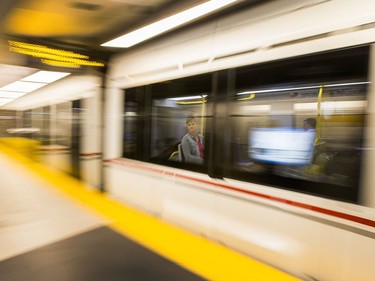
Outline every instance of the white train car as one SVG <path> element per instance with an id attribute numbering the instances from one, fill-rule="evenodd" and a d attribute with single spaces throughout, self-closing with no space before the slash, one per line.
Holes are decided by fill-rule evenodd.
<path id="1" fill-rule="evenodd" d="M 307 280 L 373 280 L 375 273 L 375 191 L 374 154 L 375 142 L 374 119 L 375 105 L 374 80 L 375 2 L 368 0 L 351 1 L 347 0 L 280 0 L 261 3 L 200 22 L 117 55 L 111 59 L 107 79 L 104 141 L 105 185 L 110 194 L 159 217 L 193 231 Z M 186 132 L 185 117 L 190 114 L 196 115 L 199 133 L 205 137 L 203 164 L 183 162 L 178 146 Z M 317 122 L 312 131 L 302 130 L 304 121 L 310 118 Z"/>
<path id="2" fill-rule="evenodd" d="M 11 127 L 5 127 L 2 131 L 2 137 L 24 137 L 33 139 L 37 141 L 37 152 L 32 153 L 38 160 L 58 170 L 68 173 L 85 181 L 94 187 L 102 188 L 102 165 L 101 154 L 102 146 L 101 135 L 102 127 L 101 118 L 102 105 L 101 101 L 102 95 L 102 78 L 98 75 L 82 75 L 72 74 L 12 102 L 3 108 L 14 115 L 16 120 Z M 37 130 L 30 133 L 29 128 Z M 14 133 L 6 133 L 13 130 Z"/>

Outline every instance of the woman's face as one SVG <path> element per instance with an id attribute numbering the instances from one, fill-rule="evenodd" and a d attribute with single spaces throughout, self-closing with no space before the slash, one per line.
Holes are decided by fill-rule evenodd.
<path id="1" fill-rule="evenodd" d="M 196 129 L 196 123 L 195 121 L 191 121 L 187 123 L 187 128 L 189 133 L 195 133 Z"/>

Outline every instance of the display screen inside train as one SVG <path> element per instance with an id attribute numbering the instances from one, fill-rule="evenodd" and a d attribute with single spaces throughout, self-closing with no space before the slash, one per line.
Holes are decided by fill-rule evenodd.
<path id="1" fill-rule="evenodd" d="M 315 131 L 304 131 L 303 129 L 257 128 L 249 131 L 249 155 L 251 159 L 259 161 L 279 164 L 300 165 L 305 165 L 311 163 L 315 137 Z"/>

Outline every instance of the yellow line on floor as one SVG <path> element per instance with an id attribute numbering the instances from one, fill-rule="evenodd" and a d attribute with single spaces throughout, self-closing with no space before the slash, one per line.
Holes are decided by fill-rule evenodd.
<path id="1" fill-rule="evenodd" d="M 72 199 L 80 205 L 94 212 L 109 222 L 108 226 L 129 238 L 208 280 L 227 281 L 245 280 L 260 281 L 285 281 L 300 280 L 283 272 L 248 257 L 225 247 L 176 227 L 168 224 L 152 216 L 140 212 L 112 199 L 108 196 L 94 190 L 83 183 L 67 175 L 51 169 L 39 163 L 33 162 L 11 149 L 0 144 L 1 151 L 20 164 L 55 187 L 62 194 Z"/>

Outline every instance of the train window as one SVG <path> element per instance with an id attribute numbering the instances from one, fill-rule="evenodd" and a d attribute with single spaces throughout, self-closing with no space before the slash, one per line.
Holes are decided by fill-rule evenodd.
<path id="1" fill-rule="evenodd" d="M 276 63 L 252 67 L 244 67 L 237 70 L 234 104 L 230 117 L 232 132 L 230 148 L 231 157 L 225 176 L 303 192 L 346 201 L 356 202 L 358 197 L 362 144 L 366 107 L 368 48 L 359 48 Z"/>
<path id="2" fill-rule="evenodd" d="M 16 112 L 12 111 L 4 110 L 0 110 L 0 120 L 1 118 L 0 127 L 0 137 L 7 137 L 11 135 L 8 135 L 12 132 L 11 129 L 16 128 L 17 128 L 17 116 Z"/>
<path id="3" fill-rule="evenodd" d="M 124 124 L 123 147 L 123 157 L 138 160 L 143 160 L 144 149 L 143 145 L 144 141 L 144 129 L 145 125 L 144 123 L 145 115 L 144 117 L 145 107 L 145 95 L 146 87 L 137 87 L 137 88 L 126 89 L 125 96 Z"/>
<path id="4" fill-rule="evenodd" d="M 205 171 L 207 166 L 208 139 L 210 114 L 209 103 L 211 92 L 211 75 L 207 74 L 162 82 L 150 85 L 127 89 L 125 95 L 123 157 L 144 161 L 149 161 L 160 164 L 198 171 Z"/>
<path id="5" fill-rule="evenodd" d="M 62 145 L 62 146 L 71 147 L 72 141 L 72 125 L 73 117 L 72 102 L 64 102 L 66 103 L 57 104 L 56 107 L 56 112 L 55 119 L 56 125 L 55 140 L 55 144 Z"/>
<path id="6" fill-rule="evenodd" d="M 41 144 L 46 145 L 50 143 L 50 108 L 51 107 L 48 106 L 44 107 L 38 108 L 31 110 L 31 119 L 32 117 L 31 123 L 32 121 L 31 127 L 36 130 L 37 130 L 36 133 L 31 134 L 31 138 L 35 139 L 41 142 Z"/>
<path id="7" fill-rule="evenodd" d="M 201 75 L 164 82 L 152 85 L 151 134 L 151 160 L 158 163 L 186 168 L 196 170 L 200 170 L 206 165 L 207 159 L 207 122 L 209 114 L 208 102 L 211 94 L 211 75 Z"/>

